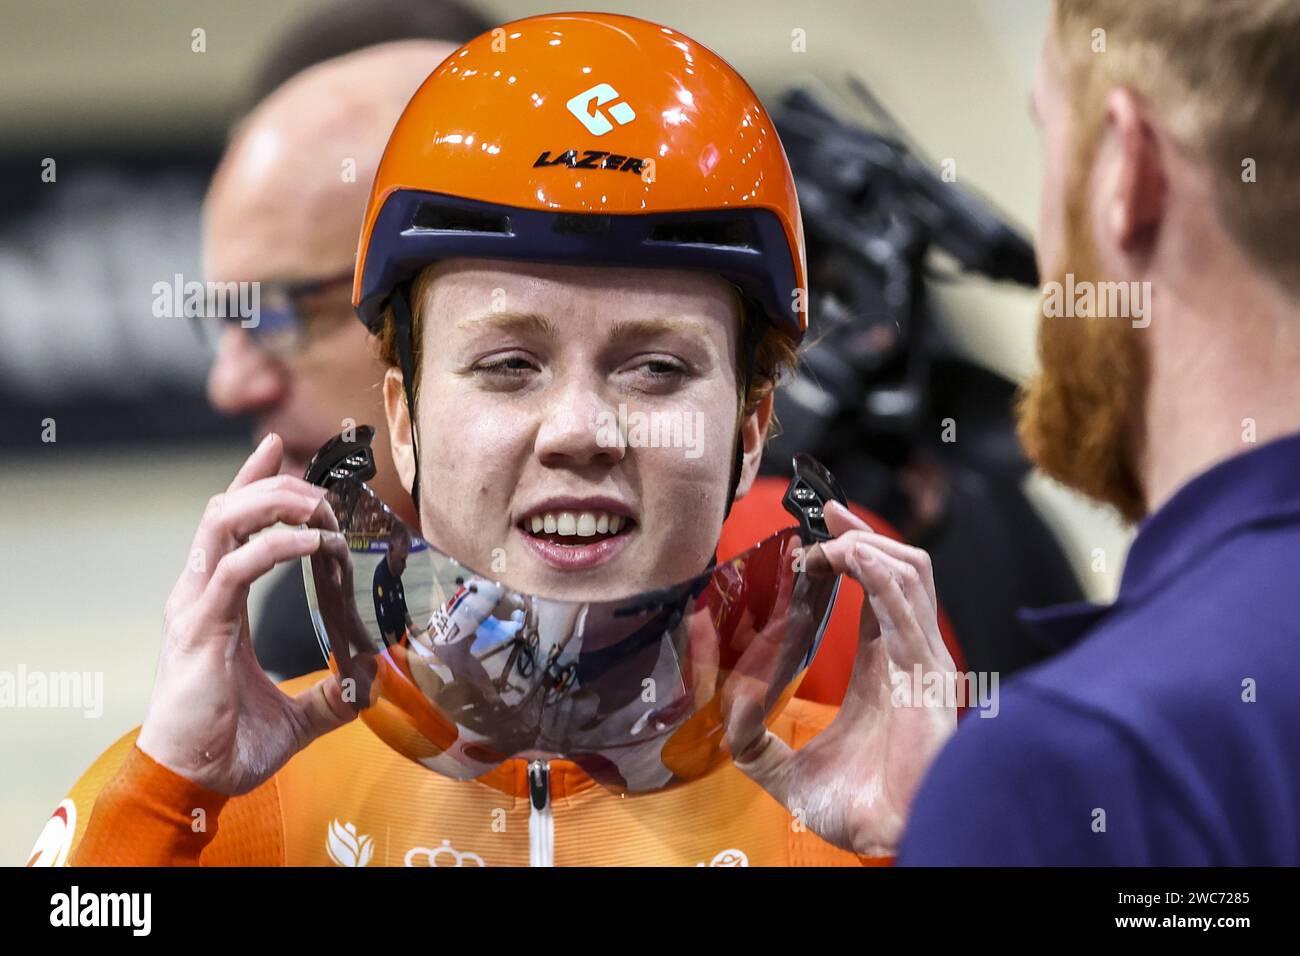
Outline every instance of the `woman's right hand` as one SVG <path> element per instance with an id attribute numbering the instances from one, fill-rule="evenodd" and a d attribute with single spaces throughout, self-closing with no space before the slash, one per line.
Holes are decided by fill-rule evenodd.
<path id="1" fill-rule="evenodd" d="M 172 591 L 164 612 L 164 635 L 153 692 L 136 745 L 157 762 L 206 789 L 231 796 L 255 789 L 314 739 L 354 719 L 355 711 L 344 697 L 338 676 L 331 674 L 296 696 L 285 695 L 265 674 L 255 659 L 246 606 L 251 584 L 279 563 L 323 551 L 347 561 L 346 543 L 336 530 L 323 490 L 291 475 L 278 475 L 284 450 L 280 438 L 272 433 L 251 454 L 224 494 L 210 500 L 197 531 L 186 567 Z M 271 528 L 278 522 L 315 525 L 310 529 Z"/>

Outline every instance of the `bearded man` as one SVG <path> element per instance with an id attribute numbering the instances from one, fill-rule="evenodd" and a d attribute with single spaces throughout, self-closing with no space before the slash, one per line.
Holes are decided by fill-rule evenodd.
<path id="1" fill-rule="evenodd" d="M 1024 393 L 1019 434 L 1041 470 L 1140 523 L 1114 605 L 1067 605 L 1026 615 L 1044 636 L 1069 649 L 1004 686 L 998 720 L 967 719 L 931 767 L 912 806 L 899 862 L 915 864 L 1291 865 L 1300 863 L 1300 695 L 1300 621 L 1294 589 L 1300 559 L 1300 132 L 1300 5 L 1288 0 L 1057 0 L 1031 100 L 1044 142 L 1045 162 L 1038 253 L 1046 285 L 1039 337 L 1042 372 Z"/>

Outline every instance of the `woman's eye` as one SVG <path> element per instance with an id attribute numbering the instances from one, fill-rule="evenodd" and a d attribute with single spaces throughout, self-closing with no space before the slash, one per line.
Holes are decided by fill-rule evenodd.
<path id="1" fill-rule="evenodd" d="M 645 371 L 653 378 L 666 381 L 683 377 L 686 373 L 686 369 L 678 363 L 666 360 L 653 359 L 642 363 L 638 368 Z"/>
<path id="2" fill-rule="evenodd" d="M 664 358 L 649 358 L 634 362 L 621 374 L 632 377 L 625 379 L 625 386 L 651 394 L 665 394 L 675 391 L 686 384 L 690 376 L 690 368 L 679 361 Z"/>
<path id="3" fill-rule="evenodd" d="M 517 377 L 524 374 L 533 369 L 532 363 L 527 359 L 521 356 L 509 356 L 493 361 L 479 364 L 475 369 L 486 373 L 508 377 Z"/>

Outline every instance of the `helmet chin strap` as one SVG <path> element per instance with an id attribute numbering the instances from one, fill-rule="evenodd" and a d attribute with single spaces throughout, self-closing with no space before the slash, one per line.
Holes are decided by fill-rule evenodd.
<path id="1" fill-rule="evenodd" d="M 410 493 L 417 518 L 420 513 L 419 475 L 419 460 L 414 393 L 414 365 L 412 353 L 413 325 L 408 295 L 408 286 L 404 284 L 393 291 L 391 305 L 397 333 L 396 342 L 410 425 L 414 472 Z M 724 515 L 724 522 L 732 509 L 744 465 L 743 429 L 745 424 L 743 407 L 749 393 L 756 350 L 766 330 L 766 319 L 758 309 L 748 309 L 741 352 L 741 366 L 742 386 L 739 393 L 741 405 L 735 442 L 733 463 Z"/>

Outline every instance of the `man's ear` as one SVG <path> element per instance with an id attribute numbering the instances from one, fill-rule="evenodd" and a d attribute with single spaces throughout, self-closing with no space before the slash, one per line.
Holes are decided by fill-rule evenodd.
<path id="1" fill-rule="evenodd" d="M 1095 223 L 1094 235 L 1102 236 L 1122 256 L 1144 258 L 1153 245 L 1163 217 L 1168 185 L 1160 139 L 1149 120 L 1148 110 L 1131 89 L 1118 88 L 1109 92 L 1106 99 L 1105 142 L 1102 153 L 1101 176 L 1097 179 L 1100 221 Z"/>
<path id="2" fill-rule="evenodd" d="M 750 489 L 758 473 L 764 447 L 774 408 L 774 391 L 770 391 L 743 424 L 741 431 L 744 451 L 742 469 L 735 496 L 737 500 L 743 497 Z"/>
<path id="3" fill-rule="evenodd" d="M 384 402 L 393 462 L 403 488 L 412 489 L 415 475 L 415 460 L 410 419 L 407 407 L 403 376 L 400 369 L 389 366 L 384 377 Z"/>

